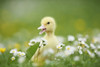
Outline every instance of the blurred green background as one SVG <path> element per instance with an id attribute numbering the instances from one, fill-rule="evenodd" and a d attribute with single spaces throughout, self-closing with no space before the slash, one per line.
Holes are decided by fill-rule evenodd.
<path id="1" fill-rule="evenodd" d="M 16 37 L 20 36 L 19 37 L 19 39 L 17 38 L 15 40 L 19 40 L 23 35 L 23 37 L 25 37 L 27 36 L 27 40 L 35 36 L 38 36 L 39 31 L 36 29 L 40 26 L 40 22 L 42 18 L 46 16 L 50 16 L 55 18 L 57 24 L 56 35 L 66 36 L 70 34 L 75 35 L 78 33 L 85 34 L 91 34 L 94 28 L 95 29 L 100 29 L 100 1 L 98 0 L 0 0 L 0 33 L 1 41 L 0 39 L 1 43 L 3 39 L 8 39 L 16 35 L 17 35 Z M 22 34 L 18 33 L 21 32 Z M 23 41 L 25 40 L 24 38 Z"/>
<path id="2" fill-rule="evenodd" d="M 17 63 L 17 61 L 13 62 L 11 62 L 11 56 L 13 55 L 10 55 L 9 50 L 16 48 L 18 49 L 16 50 L 26 51 L 27 47 L 29 46 L 28 44 L 31 39 L 38 36 L 43 36 L 44 34 L 43 35 L 39 35 L 40 30 L 37 30 L 37 29 L 40 25 L 41 19 L 46 16 L 50 16 L 54 18 L 55 19 L 57 24 L 56 35 L 59 36 L 64 36 L 61 38 L 67 38 L 68 35 L 74 35 L 76 40 L 76 35 L 80 33 L 80 34 L 84 35 L 83 36 L 88 34 L 90 36 L 95 37 L 91 35 L 99 32 L 99 38 L 100 36 L 100 0 L 0 0 L 0 48 L 6 48 L 6 52 L 1 54 L 0 52 L 0 66 L 3 67 L 23 67 L 24 64 L 24 67 L 30 67 L 26 65 L 28 64 L 27 63 L 21 64 Z M 57 63 L 55 64 L 54 62 L 50 63 L 56 65 L 60 67 L 60 66 L 62 67 L 67 65 L 69 67 L 69 66 L 72 67 L 72 66 L 76 67 L 77 65 L 80 67 L 80 66 L 85 67 L 95 67 L 96 64 L 96 67 L 100 67 L 100 58 L 96 56 L 94 57 L 96 58 L 92 59 L 90 57 L 83 55 L 78 55 L 82 57 L 79 58 L 83 58 L 83 60 L 81 60 L 78 62 L 73 62 L 73 57 L 78 54 L 76 54 L 74 55 L 67 58 L 69 59 L 65 59 L 61 61 L 56 62 L 56 60 L 53 60 Z M 88 45 L 90 45 L 92 38 L 90 37 Z M 47 64 L 47 66 L 45 67 L 52 67 Z M 69 43 L 66 43 L 66 45 L 69 45 Z M 85 59 L 87 60 L 84 60 L 84 56 L 85 56 Z M 68 40 L 66 39 L 65 39 L 66 41 Z"/>

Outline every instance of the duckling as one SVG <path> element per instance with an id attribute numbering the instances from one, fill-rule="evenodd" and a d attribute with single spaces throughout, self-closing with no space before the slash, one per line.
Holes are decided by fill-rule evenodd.
<path id="1" fill-rule="evenodd" d="M 57 46 L 59 42 L 56 37 L 55 34 L 56 25 L 55 20 L 51 17 L 44 17 L 41 21 L 41 26 L 37 29 L 41 29 L 41 30 L 39 34 L 41 34 L 45 32 L 46 33 L 44 37 L 43 37 L 46 41 L 47 39 L 47 45 L 46 45 L 42 48 L 38 49 L 33 57 L 33 60 L 37 58 L 35 57 L 38 56 L 38 63 L 41 63 L 39 61 L 43 62 L 44 58 L 45 59 L 42 55 L 44 51 L 50 48 L 52 48 L 54 51 L 55 53 L 57 50 L 56 46 Z M 38 54 L 38 55 L 37 56 L 37 54 Z"/>
<path id="2" fill-rule="evenodd" d="M 50 48 L 54 49 L 55 51 L 56 49 L 56 47 L 58 43 L 58 41 L 55 35 L 56 24 L 55 21 L 52 17 L 44 17 L 41 21 L 41 26 L 37 29 L 41 29 L 40 35 L 41 34 L 44 32 L 47 34 L 44 36 L 44 39 L 46 39 L 48 44 L 45 46 L 44 50 Z"/>

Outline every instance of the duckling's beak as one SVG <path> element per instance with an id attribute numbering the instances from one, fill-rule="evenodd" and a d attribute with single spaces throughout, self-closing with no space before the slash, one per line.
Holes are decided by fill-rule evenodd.
<path id="1" fill-rule="evenodd" d="M 37 29 L 41 29 L 40 33 L 38 34 L 41 34 L 46 31 L 46 29 L 44 25 L 42 25 Z"/>

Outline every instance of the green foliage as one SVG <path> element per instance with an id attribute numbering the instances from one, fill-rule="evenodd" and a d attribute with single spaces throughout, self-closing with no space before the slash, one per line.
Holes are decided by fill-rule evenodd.
<path id="1" fill-rule="evenodd" d="M 26 52 L 26 61 L 29 61 L 35 53 L 37 49 L 39 46 L 39 42 L 34 45 L 29 47 Z"/>

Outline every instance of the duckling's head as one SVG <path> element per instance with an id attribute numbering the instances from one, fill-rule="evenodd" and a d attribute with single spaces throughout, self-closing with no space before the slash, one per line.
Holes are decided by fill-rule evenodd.
<path id="1" fill-rule="evenodd" d="M 39 33 L 42 34 L 44 32 L 48 33 L 49 32 L 54 32 L 56 28 L 56 24 L 54 19 L 51 17 L 44 17 L 41 21 L 41 26 L 37 29 L 39 29 L 43 30 Z"/>

